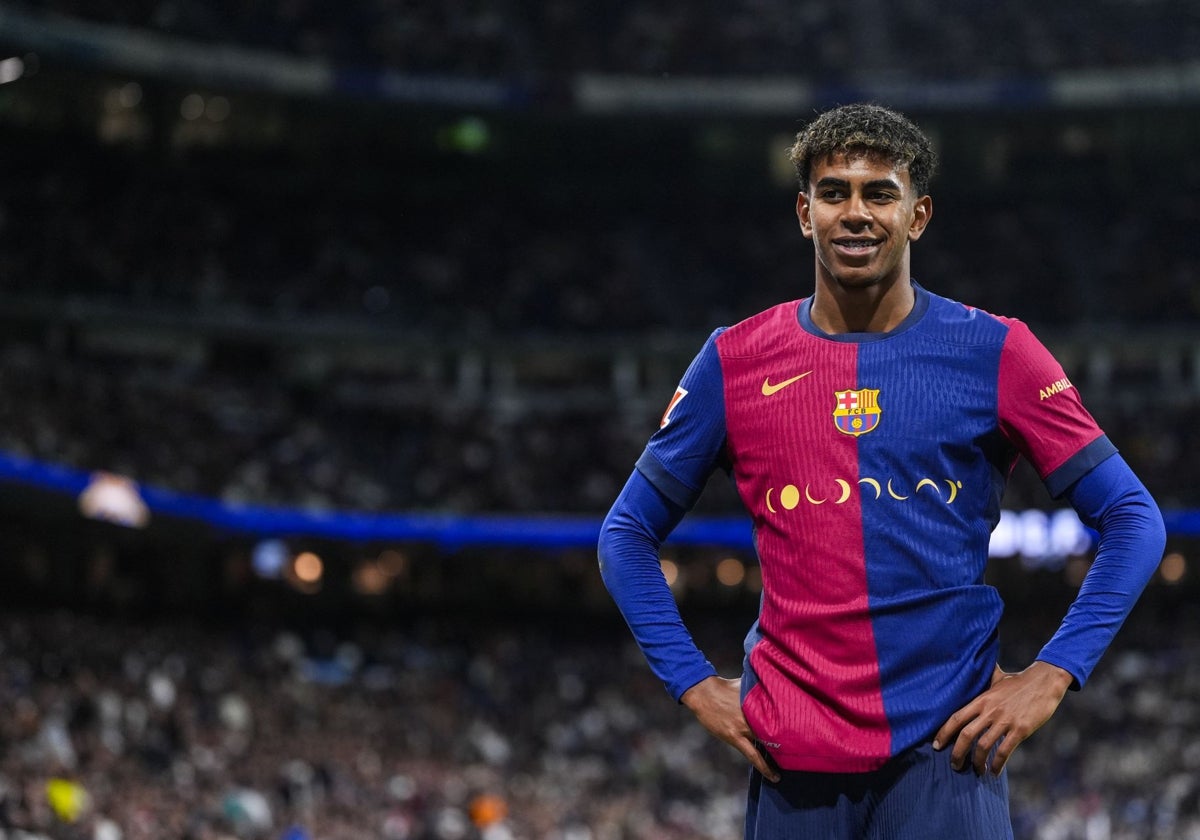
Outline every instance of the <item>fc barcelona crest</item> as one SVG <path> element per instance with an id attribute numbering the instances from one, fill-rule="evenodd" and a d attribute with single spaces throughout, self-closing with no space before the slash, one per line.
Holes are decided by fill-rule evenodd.
<path id="1" fill-rule="evenodd" d="M 881 417 L 881 409 L 879 405 L 879 397 L 880 389 L 841 390 L 835 392 L 836 402 L 832 417 L 839 431 L 856 437 L 874 430 L 879 424 Z"/>

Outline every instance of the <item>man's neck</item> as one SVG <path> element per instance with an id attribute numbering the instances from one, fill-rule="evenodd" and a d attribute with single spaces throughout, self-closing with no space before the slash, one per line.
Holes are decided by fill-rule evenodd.
<path id="1" fill-rule="evenodd" d="M 832 280 L 818 279 L 810 311 L 813 324 L 827 334 L 861 333 L 883 333 L 897 328 L 911 312 L 915 303 L 915 292 L 911 281 L 907 280 L 861 288 L 847 288 Z"/>

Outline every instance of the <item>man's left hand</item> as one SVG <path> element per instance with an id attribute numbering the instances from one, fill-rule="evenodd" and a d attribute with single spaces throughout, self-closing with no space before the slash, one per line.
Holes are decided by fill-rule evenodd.
<path id="1" fill-rule="evenodd" d="M 1018 745 L 1049 720 L 1060 704 L 1073 679 L 1067 671 L 1045 662 L 1037 661 L 1023 671 L 1009 674 L 996 666 L 990 688 L 952 715 L 934 736 L 933 747 L 940 750 L 952 744 L 951 765 L 956 770 L 962 770 L 969 759 L 980 776 L 989 771 L 998 775 Z M 995 753 L 989 766 L 988 757 L 994 747 Z"/>

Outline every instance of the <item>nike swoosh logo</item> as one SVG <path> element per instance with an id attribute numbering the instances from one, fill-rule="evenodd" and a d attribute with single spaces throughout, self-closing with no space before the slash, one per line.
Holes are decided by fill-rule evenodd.
<path id="1" fill-rule="evenodd" d="M 770 396 L 803 378 L 814 371 L 809 371 L 787 379 L 775 384 L 771 384 L 768 376 L 763 382 L 761 391 L 764 396 Z"/>

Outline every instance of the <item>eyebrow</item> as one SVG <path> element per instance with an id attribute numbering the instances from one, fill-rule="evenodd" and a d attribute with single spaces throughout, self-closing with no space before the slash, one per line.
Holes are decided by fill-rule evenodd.
<path id="1" fill-rule="evenodd" d="M 902 187 L 899 183 L 892 179 L 878 179 L 867 182 L 863 185 L 864 189 L 878 189 L 882 188 L 891 189 L 897 191 L 902 191 Z M 849 187 L 849 183 L 847 180 L 833 177 L 824 177 L 817 182 L 816 187 Z"/>

